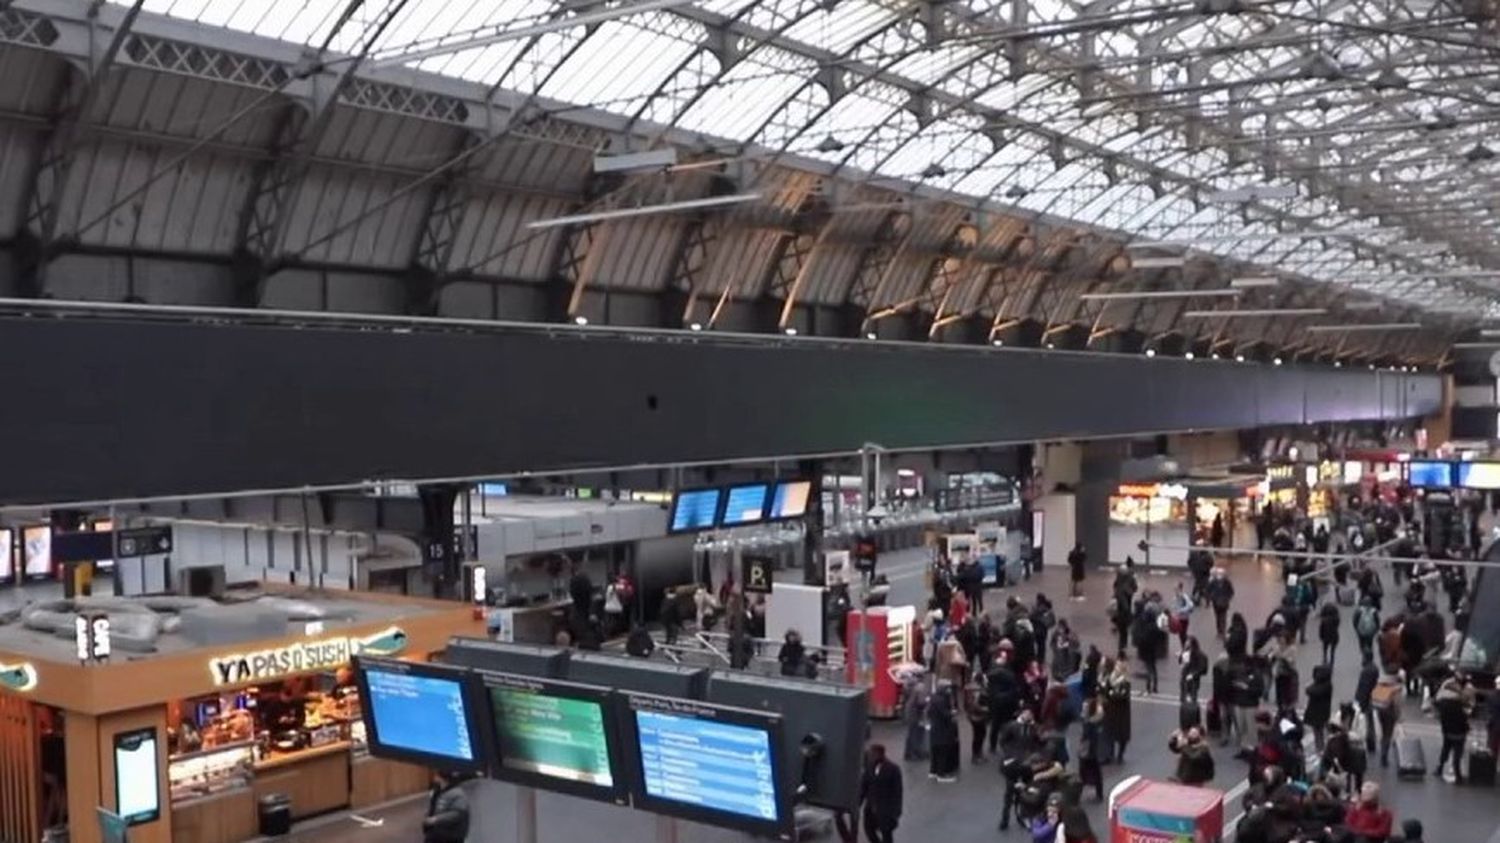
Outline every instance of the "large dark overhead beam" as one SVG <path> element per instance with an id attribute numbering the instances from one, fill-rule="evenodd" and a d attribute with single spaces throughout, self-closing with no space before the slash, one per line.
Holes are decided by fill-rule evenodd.
<path id="1" fill-rule="evenodd" d="M 1408 418 L 1438 410 L 1442 386 L 1437 376 L 985 348 L 676 333 L 386 321 L 324 323 L 311 314 L 296 325 L 268 324 L 272 316 L 223 311 L 191 321 L 116 317 L 0 317 L 0 378 L 13 396 L 12 412 L 0 415 L 0 503 L 64 502 L 341 484 L 376 478 L 426 479 L 850 451 L 868 442 L 901 449 L 1343 420 Z"/>

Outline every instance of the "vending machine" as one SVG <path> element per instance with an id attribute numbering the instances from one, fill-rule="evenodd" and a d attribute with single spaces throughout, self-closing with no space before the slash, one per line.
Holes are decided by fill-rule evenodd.
<path id="1" fill-rule="evenodd" d="M 1137 777 L 1121 784 L 1112 792 L 1109 809 L 1110 843 L 1219 843 L 1222 839 L 1224 822 L 1223 793 L 1215 789 L 1160 782 Z"/>
<path id="2" fill-rule="evenodd" d="M 881 606 L 849 611 L 846 621 L 846 680 L 853 685 L 869 689 L 870 717 L 893 718 L 899 714 L 901 685 L 898 678 L 904 670 L 914 667 L 920 656 L 916 646 L 915 625 L 916 614 L 915 606 Z"/>

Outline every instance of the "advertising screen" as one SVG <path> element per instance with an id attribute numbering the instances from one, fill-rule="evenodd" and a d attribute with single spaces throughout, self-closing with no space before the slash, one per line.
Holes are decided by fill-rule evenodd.
<path id="1" fill-rule="evenodd" d="M 1434 461 L 1415 461 L 1408 462 L 1408 481 L 1411 486 L 1418 488 L 1451 488 L 1453 484 L 1453 466 L 1450 462 Z"/>
<path id="2" fill-rule="evenodd" d="M 759 523 L 765 518 L 766 505 L 770 497 L 770 485 L 763 483 L 732 486 L 728 488 L 722 523 L 725 527 L 741 526 Z"/>
<path id="3" fill-rule="evenodd" d="M 1466 462 L 1458 464 L 1458 485 L 1465 489 L 1493 490 L 1500 489 L 1500 462 Z"/>
<path id="4" fill-rule="evenodd" d="M 0 580 L 8 580 L 16 574 L 12 531 L 8 529 L 0 529 Z"/>
<path id="5" fill-rule="evenodd" d="M 611 692 L 606 688 L 553 681 L 513 675 L 482 673 L 497 747 L 495 777 L 539 788 L 624 804 L 628 803 L 628 791 L 618 770 Z"/>
<path id="6" fill-rule="evenodd" d="M 801 518 L 806 514 L 809 502 L 811 487 L 811 481 L 802 480 L 800 481 L 782 481 L 775 484 L 768 516 L 768 520 L 780 520 Z"/>
<path id="7" fill-rule="evenodd" d="M 52 530 L 51 526 L 34 526 L 23 529 L 23 560 L 25 576 L 29 578 L 39 578 L 52 576 L 52 554 L 51 550 Z"/>
<path id="8" fill-rule="evenodd" d="M 152 727 L 114 735 L 114 764 L 116 788 L 116 812 L 129 826 L 154 821 L 160 817 L 159 769 L 156 732 Z"/>
<path id="9" fill-rule="evenodd" d="M 640 695 L 626 696 L 631 732 L 629 739 L 636 768 L 634 805 L 643 809 L 765 836 L 791 838 L 791 811 L 784 801 L 777 768 L 780 737 L 780 717 L 767 713 Z"/>
<path id="10" fill-rule="evenodd" d="M 669 532 L 674 533 L 692 532 L 713 529 L 717 524 L 720 505 L 724 489 L 712 488 L 679 491 L 674 499 L 669 524 Z"/>
<path id="11" fill-rule="evenodd" d="M 391 660 L 356 658 L 356 676 L 359 683 L 365 721 L 372 755 L 423 764 L 448 770 L 474 772 L 483 768 L 483 760 L 477 749 L 475 722 L 467 695 L 470 673 L 450 666 L 410 663 Z"/>

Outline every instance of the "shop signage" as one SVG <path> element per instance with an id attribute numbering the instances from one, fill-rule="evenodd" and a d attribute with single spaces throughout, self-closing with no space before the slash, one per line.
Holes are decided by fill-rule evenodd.
<path id="1" fill-rule="evenodd" d="M 1266 473 L 1267 480 L 1296 480 L 1296 466 L 1292 465 L 1275 465 L 1267 468 Z"/>
<path id="2" fill-rule="evenodd" d="M 28 692 L 34 689 L 38 683 L 38 674 L 32 663 L 26 662 L 17 664 L 0 664 L 0 688 L 14 692 Z"/>
<path id="3" fill-rule="evenodd" d="M 230 685 L 266 681 L 300 673 L 334 669 L 347 663 L 353 656 L 361 653 L 388 656 L 398 654 L 406 648 L 407 636 L 399 627 L 391 627 L 380 633 L 362 638 L 342 637 L 293 644 L 253 652 L 220 656 L 210 660 L 209 667 L 215 685 Z"/>
<path id="4" fill-rule="evenodd" d="M 110 620 L 108 614 L 95 613 L 75 615 L 75 641 L 78 659 L 81 663 L 93 661 L 107 661 L 111 654 Z"/>
<path id="5" fill-rule="evenodd" d="M 1177 483 L 1160 483 L 1140 484 L 1122 484 L 1117 488 L 1117 497 L 1152 498 L 1166 498 L 1176 500 L 1185 500 L 1189 492 L 1185 485 Z"/>
<path id="6" fill-rule="evenodd" d="M 1323 461 L 1318 466 L 1318 477 L 1321 482 L 1336 484 L 1341 483 L 1343 473 L 1341 464 L 1336 461 Z"/>
<path id="7" fill-rule="evenodd" d="M 772 559 L 758 556 L 744 556 L 742 562 L 742 589 L 746 593 L 768 594 L 772 593 L 773 577 Z"/>

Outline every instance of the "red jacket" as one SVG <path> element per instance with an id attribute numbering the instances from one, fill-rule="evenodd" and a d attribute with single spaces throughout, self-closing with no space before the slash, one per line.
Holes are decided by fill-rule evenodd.
<path id="1" fill-rule="evenodd" d="M 1350 833 L 1374 841 L 1385 841 L 1391 833 L 1393 822 L 1392 813 L 1379 804 L 1371 805 L 1361 803 L 1349 806 L 1345 819 L 1345 825 Z"/>

